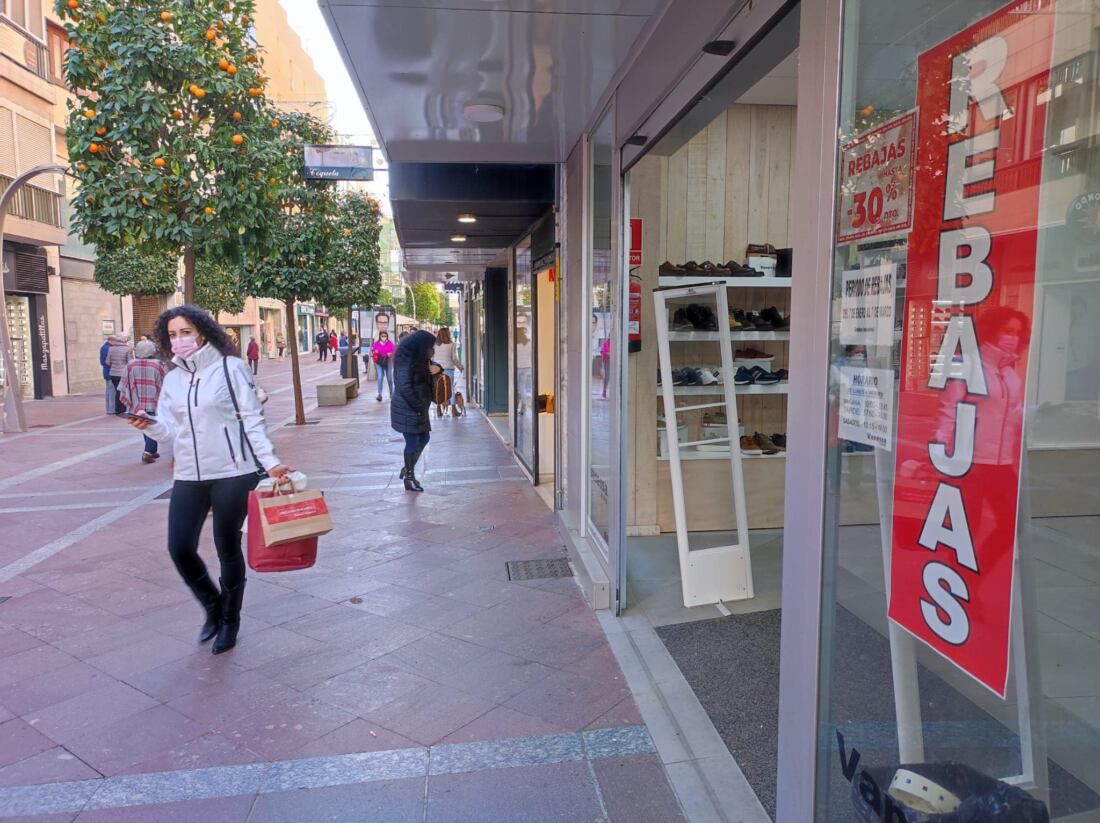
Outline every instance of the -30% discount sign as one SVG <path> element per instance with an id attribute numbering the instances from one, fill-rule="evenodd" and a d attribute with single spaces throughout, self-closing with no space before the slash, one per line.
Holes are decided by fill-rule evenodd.
<path id="1" fill-rule="evenodd" d="M 910 230 L 912 222 L 913 181 L 917 112 L 910 112 L 860 136 L 842 147 L 840 175 L 840 200 L 838 214 L 837 243 L 846 243 L 873 236 Z"/>

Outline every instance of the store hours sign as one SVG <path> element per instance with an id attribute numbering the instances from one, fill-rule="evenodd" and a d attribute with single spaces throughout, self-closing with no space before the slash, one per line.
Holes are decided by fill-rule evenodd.
<path id="1" fill-rule="evenodd" d="M 912 223 L 914 160 L 917 112 L 910 112 L 860 136 L 843 146 L 841 152 L 839 181 L 840 198 L 837 220 L 837 243 L 843 244 L 878 235 L 907 231 Z"/>
<path id="2" fill-rule="evenodd" d="M 893 506 L 889 618 L 1002 698 L 1007 688 L 1027 361 L 1034 296 L 1042 145 L 1027 143 L 1027 135 L 1044 135 L 1046 106 L 1026 106 L 1023 90 L 1044 87 L 1050 71 L 1054 13 L 1051 0 L 1016 0 L 919 56 L 917 91 L 920 121 L 915 147 L 918 169 L 906 283 L 906 325 L 902 349 L 904 379 L 899 393 Z"/>

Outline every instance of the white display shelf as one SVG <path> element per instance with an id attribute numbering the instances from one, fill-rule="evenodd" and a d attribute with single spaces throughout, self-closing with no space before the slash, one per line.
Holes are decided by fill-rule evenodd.
<path id="1" fill-rule="evenodd" d="M 788 341 L 790 337 L 790 330 L 772 331 L 757 331 L 730 331 L 731 341 L 735 343 L 743 341 Z M 668 336 L 670 342 L 717 342 L 719 338 L 719 331 L 670 331 Z"/>
<path id="2" fill-rule="evenodd" d="M 758 385 L 736 386 L 735 392 L 738 396 L 749 395 L 784 395 L 788 394 L 789 383 L 780 383 L 772 385 Z M 723 386 L 720 382 L 709 386 L 699 386 L 695 385 L 683 386 L 673 386 L 675 396 L 698 396 L 719 395 L 723 394 Z M 661 385 L 657 385 L 657 394 L 661 395 L 663 390 Z"/>
<path id="3" fill-rule="evenodd" d="M 712 283 L 722 283 L 731 288 L 791 288 L 792 277 L 722 277 L 667 275 L 659 275 L 659 287 L 685 287 L 706 285 Z"/>

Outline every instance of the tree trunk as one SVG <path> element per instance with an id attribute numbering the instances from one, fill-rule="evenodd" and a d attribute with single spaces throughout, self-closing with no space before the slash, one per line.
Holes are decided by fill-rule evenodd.
<path id="1" fill-rule="evenodd" d="M 291 363 L 296 425 L 304 425 L 306 421 L 305 417 L 298 349 L 295 308 L 295 301 L 291 299 L 284 300 L 287 317 L 287 340 Z"/>
<path id="2" fill-rule="evenodd" d="M 353 327 L 353 307 L 349 306 L 347 309 L 347 333 L 350 339 Z M 357 335 L 358 338 L 358 332 Z"/>
<path id="3" fill-rule="evenodd" d="M 193 304 L 194 300 L 196 253 L 193 247 L 188 246 L 184 248 L 183 252 L 184 270 L 184 302 L 187 304 Z"/>

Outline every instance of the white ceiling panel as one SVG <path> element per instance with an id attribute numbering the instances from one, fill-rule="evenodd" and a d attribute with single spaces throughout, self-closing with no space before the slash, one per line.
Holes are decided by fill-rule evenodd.
<path id="1" fill-rule="evenodd" d="M 661 0 L 374 0 L 320 0 L 389 160 L 393 162 L 486 162 L 551 163 L 563 161 Z M 492 125 L 467 122 L 462 111 L 467 103 L 491 103 L 505 108 L 504 121 Z"/>

